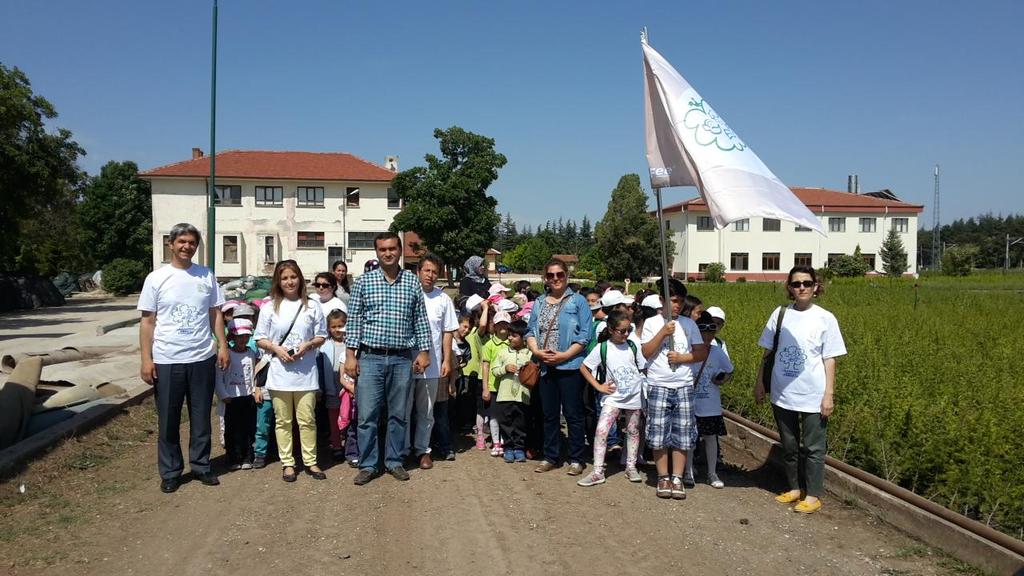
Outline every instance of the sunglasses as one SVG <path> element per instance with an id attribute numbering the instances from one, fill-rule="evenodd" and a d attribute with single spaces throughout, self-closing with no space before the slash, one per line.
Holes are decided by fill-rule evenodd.
<path id="1" fill-rule="evenodd" d="M 699 331 L 704 332 L 713 332 L 717 331 L 717 325 L 713 324 L 698 324 Z"/>
<path id="2" fill-rule="evenodd" d="M 318 289 L 324 289 L 331 288 L 331 285 L 328 283 L 314 283 L 313 286 Z"/>
<path id="3" fill-rule="evenodd" d="M 545 276 L 547 280 L 562 279 L 566 276 L 564 272 L 560 271 L 558 272 L 548 272 Z"/>
<path id="4" fill-rule="evenodd" d="M 816 282 L 812 280 L 805 280 L 803 281 L 792 281 L 788 283 L 789 287 L 796 289 L 801 287 L 806 288 L 810 288 L 815 286 Z"/>
<path id="5" fill-rule="evenodd" d="M 627 336 L 633 331 L 632 327 L 627 327 L 623 329 L 620 329 L 610 328 L 608 329 L 622 336 Z"/>

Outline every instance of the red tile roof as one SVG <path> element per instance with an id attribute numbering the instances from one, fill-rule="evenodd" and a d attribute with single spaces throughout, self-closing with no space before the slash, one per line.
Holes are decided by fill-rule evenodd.
<path id="1" fill-rule="evenodd" d="M 216 165 L 217 178 L 243 178 L 266 179 L 372 181 L 386 182 L 394 179 L 395 173 L 347 153 L 230 150 L 218 153 Z M 208 177 L 210 172 L 210 156 L 204 156 L 151 169 L 140 173 L 141 177 Z"/>
<path id="2" fill-rule="evenodd" d="M 552 258 L 561 260 L 566 263 L 575 263 L 579 261 L 578 255 L 570 254 L 553 254 Z"/>
<path id="3" fill-rule="evenodd" d="M 891 200 L 860 194 L 856 194 L 819 188 L 804 188 L 796 187 L 791 189 L 798 198 L 814 213 L 829 212 L 883 212 L 912 213 L 917 214 L 922 212 L 924 207 L 920 205 Z M 707 212 L 708 208 L 705 202 L 700 196 L 686 201 L 662 208 L 664 213 L 672 213 L 684 211 Z"/>

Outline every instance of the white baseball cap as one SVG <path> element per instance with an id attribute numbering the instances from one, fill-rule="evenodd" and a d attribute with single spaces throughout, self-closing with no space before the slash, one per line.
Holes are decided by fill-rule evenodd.
<path id="1" fill-rule="evenodd" d="M 498 311 L 494 316 L 493 320 L 494 324 L 497 324 L 503 322 L 507 323 L 511 323 L 512 319 L 509 313 L 504 311 Z"/>
<path id="2" fill-rule="evenodd" d="M 643 299 L 640 306 L 656 309 L 662 308 L 663 305 L 660 296 L 656 294 L 651 294 Z"/>
<path id="3" fill-rule="evenodd" d="M 475 309 L 479 307 L 484 300 L 485 299 L 477 294 L 473 294 L 469 296 L 464 305 L 467 312 L 471 312 Z"/>
<path id="4" fill-rule="evenodd" d="M 631 305 L 635 299 L 631 296 L 624 295 L 621 291 L 614 289 L 609 289 L 602 295 L 599 301 L 601 307 L 609 307 L 621 304 Z"/>
<path id="5" fill-rule="evenodd" d="M 726 321 L 726 316 L 724 311 L 722 308 L 715 306 L 710 307 L 705 310 L 709 314 L 714 318 L 722 320 L 723 322 Z"/>
<path id="6" fill-rule="evenodd" d="M 507 292 L 512 290 L 510 288 L 506 287 L 499 282 L 495 282 L 489 287 L 488 292 L 491 296 Z"/>
<path id="7" fill-rule="evenodd" d="M 508 298 L 499 300 L 496 304 L 498 311 L 512 313 L 516 312 L 520 307 L 512 300 Z"/>

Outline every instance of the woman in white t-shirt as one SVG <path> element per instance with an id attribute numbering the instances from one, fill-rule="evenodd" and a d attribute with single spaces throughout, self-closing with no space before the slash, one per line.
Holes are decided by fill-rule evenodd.
<path id="1" fill-rule="evenodd" d="M 351 288 L 348 273 L 347 263 L 343 260 L 336 260 L 331 267 L 332 274 L 336 281 L 336 287 L 335 294 L 341 301 L 347 305 L 350 295 Z"/>
<path id="2" fill-rule="evenodd" d="M 809 266 L 795 266 L 789 273 L 786 286 L 787 296 L 795 302 L 789 307 L 776 309 L 770 317 L 758 342 L 766 350 L 765 357 L 775 353 L 775 361 L 771 376 L 770 399 L 782 445 L 784 466 L 790 490 L 775 497 L 778 502 L 787 504 L 797 502 L 794 512 L 812 513 L 820 509 L 823 488 L 828 416 L 832 415 L 836 357 L 846 355 L 846 348 L 835 317 L 829 312 L 813 303 L 813 299 L 823 293 L 824 287 L 818 283 L 814 269 Z M 756 402 L 763 402 L 765 394 L 760 368 L 754 391 Z M 783 313 L 777 350 L 772 350 L 779 313 Z M 803 476 L 798 472 L 802 464 Z"/>
<path id="3" fill-rule="evenodd" d="M 336 296 L 336 291 L 338 287 L 335 277 L 330 273 L 323 272 L 316 275 L 314 279 L 313 284 L 322 313 L 325 318 L 333 311 L 339 309 L 347 314 L 347 306 L 340 298 Z"/>
<path id="4" fill-rule="evenodd" d="M 580 370 L 585 380 L 595 389 L 603 394 L 600 414 L 598 418 L 593 450 L 594 466 L 592 473 L 576 483 L 583 487 L 605 483 L 604 462 L 609 430 L 622 412 L 626 417 L 626 478 L 632 482 L 640 482 L 643 478 L 636 469 L 636 464 L 640 441 L 641 394 L 646 381 L 643 371 L 648 363 L 640 351 L 641 345 L 632 333 L 632 327 L 628 313 L 622 310 L 612 310 L 607 317 L 606 327 L 598 338 L 598 343 L 585 358 Z"/>
<path id="5" fill-rule="evenodd" d="M 266 385 L 271 394 L 276 421 L 276 436 L 284 481 L 293 482 L 296 478 L 292 433 L 293 417 L 298 423 L 302 456 L 307 474 L 319 480 L 326 479 L 325 473 L 317 466 L 315 407 L 319 386 L 315 350 L 325 342 L 326 328 L 323 312 L 315 300 L 309 298 L 301 271 L 293 259 L 278 262 L 273 275 L 271 291 L 272 302 L 262 307 L 255 333 L 258 347 L 272 354 Z"/>

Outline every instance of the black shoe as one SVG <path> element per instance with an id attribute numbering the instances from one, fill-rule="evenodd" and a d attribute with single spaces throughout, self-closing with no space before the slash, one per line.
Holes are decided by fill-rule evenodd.
<path id="1" fill-rule="evenodd" d="M 407 481 L 411 478 L 408 473 L 403 466 L 395 466 L 387 471 L 397 480 L 402 481 Z"/>
<path id="2" fill-rule="evenodd" d="M 252 466 L 253 469 L 263 469 L 266 465 L 266 460 L 265 456 L 257 456 L 253 459 Z"/>
<path id="3" fill-rule="evenodd" d="M 359 463 L 358 459 L 350 459 L 347 461 L 350 468 L 358 468 L 359 464 Z"/>
<path id="4" fill-rule="evenodd" d="M 198 480 L 203 484 L 207 486 L 216 486 L 220 484 L 218 477 L 211 472 L 204 473 L 193 473 L 194 478 Z"/>
<path id="5" fill-rule="evenodd" d="M 354 485 L 360 486 L 364 485 L 370 482 L 375 476 L 374 472 L 368 469 L 363 469 L 358 472 L 353 481 Z"/>
<path id="6" fill-rule="evenodd" d="M 316 470 L 318 471 L 311 470 L 310 468 L 305 468 L 305 473 L 310 476 L 317 480 L 326 480 L 327 476 L 323 471 Z"/>
<path id="7" fill-rule="evenodd" d="M 176 492 L 180 485 L 180 477 L 173 477 L 175 478 L 162 479 L 160 485 L 160 490 L 164 493 L 171 493 Z"/>
<path id="8" fill-rule="evenodd" d="M 284 472 L 284 467 L 282 470 L 282 480 L 290 483 L 296 481 L 297 475 L 294 467 L 290 467 L 293 471 L 289 474 Z M 285 467 L 285 468 L 289 468 L 289 467 Z"/>

